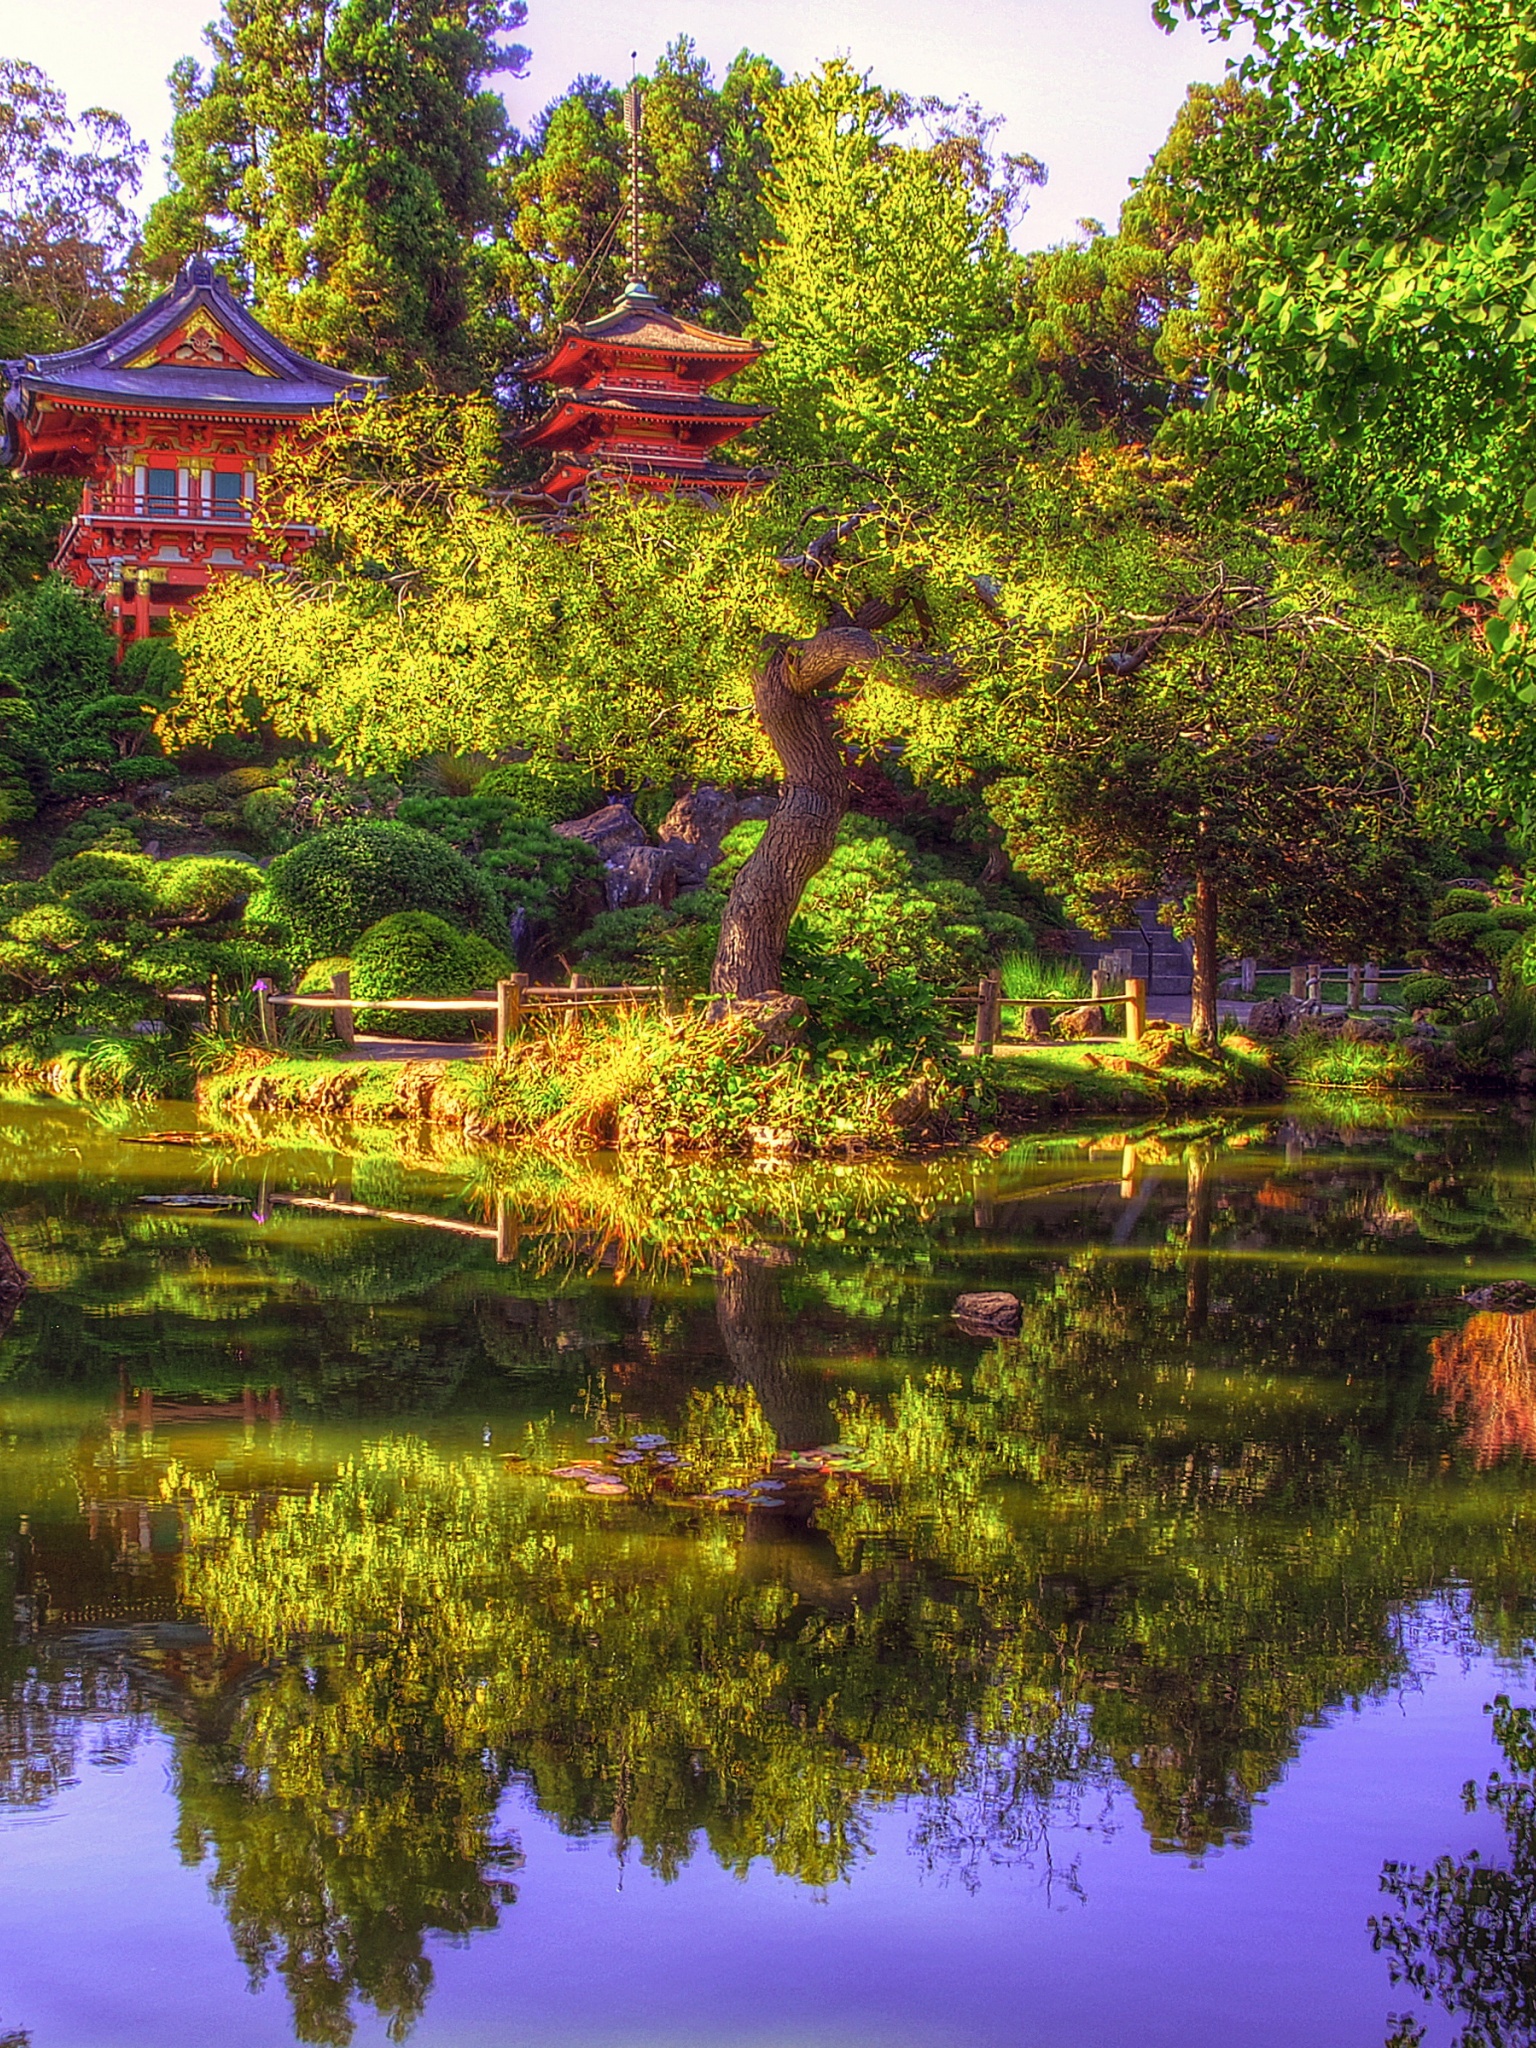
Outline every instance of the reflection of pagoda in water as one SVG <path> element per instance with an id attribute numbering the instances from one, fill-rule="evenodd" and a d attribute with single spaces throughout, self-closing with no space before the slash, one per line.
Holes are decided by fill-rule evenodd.
<path id="1" fill-rule="evenodd" d="M 1449 1420 L 1457 1425 L 1480 1470 L 1510 1455 L 1536 1460 L 1536 1312 L 1514 1313 L 1481 1312 L 1473 1315 L 1461 1329 L 1437 1337 L 1432 1344 L 1431 1390 L 1441 1396 Z"/>
<path id="2" fill-rule="evenodd" d="M 277 1423 L 282 1416 L 277 1393 L 247 1389 L 235 1400 L 168 1399 L 149 1388 L 121 1389 L 104 1433 L 93 1432 L 81 1441 L 75 1459 L 78 1511 L 69 1519 L 24 1525 L 16 1546 L 15 1620 L 21 1636 L 66 1629 L 114 1629 L 174 1623 L 183 1617 L 178 1578 L 182 1539 L 180 1510 L 161 1495 L 158 1478 L 168 1457 L 198 1464 L 226 1449 L 229 1425 L 238 1425 L 246 1449 L 254 1446 L 256 1425 Z M 218 1438 L 202 1437 L 205 1425 L 219 1425 Z M 167 1429 L 177 1432 L 170 1443 L 158 1440 Z"/>
<path id="3" fill-rule="evenodd" d="M 624 98 L 630 142 L 629 209 L 629 282 L 614 308 L 592 322 L 563 324 L 555 348 L 525 368 L 525 377 L 555 387 L 550 407 L 520 437 L 523 446 L 553 458 L 539 486 L 545 497 L 565 504 L 578 495 L 594 476 L 605 476 L 646 489 L 737 493 L 766 481 L 766 472 L 714 461 L 715 450 L 768 416 L 768 408 L 730 402 L 714 395 L 717 387 L 760 358 L 761 345 L 680 319 L 649 291 L 643 279 L 640 240 L 640 163 L 641 95 L 633 87 Z"/>

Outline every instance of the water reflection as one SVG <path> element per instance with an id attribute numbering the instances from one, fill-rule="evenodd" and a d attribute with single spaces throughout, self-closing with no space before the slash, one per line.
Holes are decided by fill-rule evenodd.
<path id="1" fill-rule="evenodd" d="M 200 1149 L 124 1151 L 58 1111 L 17 1112 L 3 1222 L 34 1280 L 0 1353 L 11 1643 L 0 1651 L 0 1803 L 40 1811 L 157 1730 L 172 1744 L 180 1855 L 204 1871 L 252 1982 L 281 1981 L 299 2040 L 344 2044 L 367 2008 L 403 2040 L 432 1992 L 432 1945 L 488 1933 L 517 1908 L 522 1861 L 515 1801 L 667 1879 L 699 1859 L 826 1889 L 858 1876 L 883 1811 L 903 1805 L 916 1858 L 970 1886 L 1007 1863 L 1071 1892 L 1075 1863 L 1061 1844 L 1128 1798 L 1152 1849 L 1189 1860 L 1244 1843 L 1311 1726 L 1414 1678 L 1413 1604 L 1456 1585 L 1468 1644 L 1524 1654 L 1536 1539 L 1525 1459 L 1532 1455 L 1531 1314 L 1466 1313 L 1464 1290 L 1529 1258 L 1536 1219 L 1531 1160 L 1462 1118 L 1382 1129 L 1234 1124 L 1039 1143 L 1001 1162 L 737 1172 L 269 1147 L 247 1132 Z M 677 1464 L 629 1463 L 626 1493 L 599 1498 L 552 1473 L 638 1434 L 666 1441 Z M 1001 1284 L 1022 1298 L 1017 1337 L 968 1337 L 948 1316 L 957 1292 Z M 1452 1938 L 1404 1878 L 1422 1933 L 1377 1933 L 1423 1989 Z M 227 1195 L 227 1210 L 140 1203 L 176 1190 Z M 858 1456 L 786 1461 L 784 1453 L 837 1441 Z"/>

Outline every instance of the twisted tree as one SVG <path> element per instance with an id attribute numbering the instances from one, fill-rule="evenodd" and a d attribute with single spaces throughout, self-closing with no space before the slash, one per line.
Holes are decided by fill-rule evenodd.
<path id="1" fill-rule="evenodd" d="M 966 679 L 945 653 L 887 639 L 879 631 L 911 604 L 921 626 L 928 622 L 920 597 L 903 586 L 886 598 L 868 599 L 852 612 L 838 602 L 830 605 L 828 622 L 807 639 L 768 635 L 752 689 L 757 716 L 783 767 L 780 800 L 758 845 L 736 878 L 724 914 L 710 985 L 716 996 L 752 998 L 779 990 L 784 941 L 806 885 L 830 858 L 851 796 L 848 765 L 837 724 L 837 694 L 847 674 L 883 664 L 895 670 L 913 694 L 944 698 L 958 693 Z M 816 574 L 832 557 L 824 536 L 792 564 Z M 857 515 L 833 531 L 839 539 L 858 522 Z"/>

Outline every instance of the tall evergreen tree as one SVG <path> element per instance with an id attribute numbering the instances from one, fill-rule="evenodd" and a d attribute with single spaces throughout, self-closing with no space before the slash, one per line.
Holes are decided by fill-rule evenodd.
<path id="1" fill-rule="evenodd" d="M 385 373 L 398 383 L 467 389 L 480 379 L 474 319 L 479 242 L 496 224 L 494 166 L 511 138 L 504 107 L 487 80 L 523 68 L 527 52 L 498 40 L 525 20 L 524 0 L 224 0 L 221 19 L 207 31 L 214 60 L 206 70 L 188 57 L 171 74 L 174 106 L 169 192 L 151 211 L 144 240 L 150 269 L 163 275 L 194 250 L 210 251 L 235 267 L 263 319 L 286 340 L 321 359 Z"/>
<path id="2" fill-rule="evenodd" d="M 750 262 L 769 223 L 760 191 L 769 162 L 764 113 L 782 87 L 782 74 L 768 59 L 742 51 L 719 86 L 688 38 L 679 37 L 640 83 L 644 99 L 641 247 L 646 282 L 675 310 L 695 319 L 737 328 L 744 324 Z M 526 145 L 504 171 L 510 236 L 491 258 L 499 270 L 497 293 L 509 331 L 533 341 L 555 324 L 612 303 L 626 280 L 627 248 L 622 219 L 627 153 L 620 92 L 606 81 L 584 75 L 541 114 Z"/>

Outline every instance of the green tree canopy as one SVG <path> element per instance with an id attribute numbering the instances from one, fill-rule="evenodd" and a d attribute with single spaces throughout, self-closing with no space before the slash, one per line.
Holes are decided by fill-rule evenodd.
<path id="1" fill-rule="evenodd" d="M 189 57 L 174 69 L 170 192 L 152 208 L 145 230 L 146 260 L 161 275 L 197 249 L 231 260 L 261 318 L 289 343 L 320 359 L 386 374 L 400 383 L 467 389 L 481 379 L 474 332 L 479 242 L 496 222 L 493 167 L 510 140 L 504 107 L 487 82 L 498 73 L 520 70 L 528 53 L 499 39 L 526 18 L 522 0 L 349 0 L 340 5 L 232 0 L 208 32 L 213 63 L 205 70 Z"/>
<path id="2" fill-rule="evenodd" d="M 973 107 L 912 100 L 881 88 L 840 58 L 777 93 L 764 113 L 771 162 L 764 193 L 771 228 L 755 266 L 751 329 L 769 352 L 741 387 L 776 407 L 759 443 L 772 459 L 841 460 L 924 491 L 968 473 L 988 449 L 1018 446 L 1039 409 L 1031 356 L 1014 301 L 1021 270 L 1006 231 L 1024 186 L 1045 175 L 1032 159 L 991 155 L 991 124 Z M 917 126 L 927 127 L 926 139 L 904 139 Z"/>

